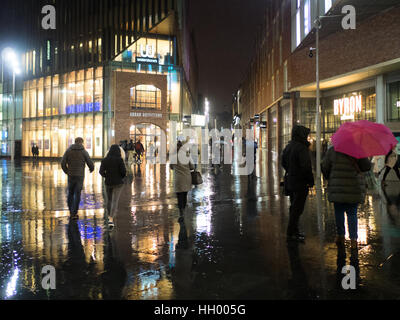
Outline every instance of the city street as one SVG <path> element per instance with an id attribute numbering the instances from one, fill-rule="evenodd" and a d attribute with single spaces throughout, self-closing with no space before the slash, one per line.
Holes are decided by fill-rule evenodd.
<path id="1" fill-rule="evenodd" d="M 135 168 L 124 186 L 114 229 L 109 231 L 104 218 L 103 180 L 98 173 L 100 162 L 95 163 L 96 169 L 92 174 L 87 170 L 81 201 L 78 221 L 70 221 L 66 198 L 67 176 L 62 172 L 59 162 L 47 160 L 24 160 L 14 165 L 8 160 L 0 160 L 1 198 L 0 235 L 0 299 L 284 299 L 400 299 L 400 198 L 398 181 L 388 181 L 388 186 L 375 195 L 369 194 L 359 213 L 359 249 L 352 252 L 348 243 L 345 250 L 338 250 L 335 242 L 335 225 L 333 207 L 327 200 L 324 190 L 321 199 L 313 189 L 310 194 L 300 224 L 307 237 L 304 244 L 287 244 L 285 236 L 288 218 L 289 199 L 282 195 L 274 172 L 262 172 L 259 167 L 266 168 L 261 158 L 257 166 L 256 177 L 236 176 L 234 166 L 226 165 L 220 168 L 202 167 L 204 183 L 190 191 L 184 222 L 178 223 L 179 213 L 173 187 L 173 175 L 168 165 L 143 164 Z M 342 290 L 342 266 L 350 264 L 360 270 L 357 290 Z M 41 268 L 50 264 L 56 268 L 56 289 L 43 290 Z"/>

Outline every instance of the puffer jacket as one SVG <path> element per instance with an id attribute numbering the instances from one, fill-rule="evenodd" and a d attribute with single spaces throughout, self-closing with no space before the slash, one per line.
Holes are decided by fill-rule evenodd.
<path id="1" fill-rule="evenodd" d="M 367 158 L 361 159 L 356 159 L 342 153 L 336 152 L 332 146 L 327 152 L 321 164 L 321 170 L 324 176 L 324 178 L 328 180 L 328 199 L 330 202 L 347 203 L 363 203 L 365 199 L 366 189 L 366 183 L 362 172 L 368 172 L 371 168 L 371 163 Z M 359 171 L 357 168 L 358 165 Z"/>
<path id="2" fill-rule="evenodd" d="M 312 187 L 314 184 L 314 180 L 309 149 L 310 143 L 306 140 L 311 130 L 303 126 L 297 125 L 293 127 L 292 134 L 292 139 L 282 152 L 282 165 L 286 172 L 287 178 L 285 181 L 285 188 L 289 191 L 296 191 L 301 190 L 307 187 Z"/>
<path id="3" fill-rule="evenodd" d="M 85 172 L 85 162 L 88 166 L 91 173 L 94 169 L 94 165 L 88 153 L 81 144 L 72 144 L 67 150 L 64 155 L 61 161 L 61 166 L 63 171 L 69 176 L 84 176 Z"/>

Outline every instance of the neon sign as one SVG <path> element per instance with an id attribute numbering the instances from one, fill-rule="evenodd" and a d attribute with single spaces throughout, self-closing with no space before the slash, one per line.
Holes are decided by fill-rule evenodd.
<path id="1" fill-rule="evenodd" d="M 334 115 L 341 116 L 341 120 L 354 120 L 354 117 L 355 113 L 360 113 L 362 110 L 362 95 L 357 95 L 359 96 L 353 96 L 334 100 Z"/>

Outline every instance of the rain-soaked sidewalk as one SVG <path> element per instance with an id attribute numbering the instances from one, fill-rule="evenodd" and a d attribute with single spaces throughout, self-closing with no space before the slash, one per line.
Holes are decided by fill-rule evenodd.
<path id="1" fill-rule="evenodd" d="M 35 163 L 28 160 L 14 166 L 7 160 L 0 160 L 1 215 L 0 222 L 0 299 L 371 299 L 400 299 L 400 190 L 398 182 L 390 182 L 384 194 L 369 195 L 359 211 L 359 251 L 351 252 L 349 248 L 339 251 L 334 243 L 335 231 L 333 209 L 324 195 L 320 202 L 315 192 L 310 195 L 300 224 L 307 235 L 305 244 L 287 245 L 285 234 L 288 217 L 288 198 L 280 196 L 278 184 L 268 172 L 257 171 L 257 178 L 248 181 L 247 176 L 234 176 L 230 165 L 218 169 L 202 168 L 204 183 L 189 193 L 189 204 L 184 223 L 177 223 L 178 213 L 173 187 L 173 175 L 167 166 L 145 164 L 135 169 L 122 194 L 115 229 L 108 232 L 104 220 L 102 179 L 98 173 L 100 163 L 96 162 L 96 171 L 91 174 L 87 171 L 79 214 L 80 218 L 77 222 L 70 222 L 66 201 L 66 178 L 58 162 L 42 161 Z M 350 264 L 359 268 L 360 283 L 357 290 L 344 290 L 340 287 L 342 266 Z M 42 267 L 52 265 L 56 270 L 56 290 L 42 289 Z"/>

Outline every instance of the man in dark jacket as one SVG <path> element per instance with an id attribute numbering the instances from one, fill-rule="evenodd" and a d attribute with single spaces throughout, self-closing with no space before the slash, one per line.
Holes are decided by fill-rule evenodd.
<path id="1" fill-rule="evenodd" d="M 310 144 L 307 139 L 311 129 L 298 125 L 295 125 L 292 130 L 292 139 L 282 152 L 282 165 L 286 172 L 285 175 L 284 187 L 287 193 L 290 197 L 290 202 L 291 204 L 289 212 L 290 214 L 287 232 L 287 240 L 304 241 L 304 235 L 299 232 L 298 226 L 300 217 L 303 212 L 309 188 L 314 186 L 314 180 L 309 149 Z"/>
<path id="2" fill-rule="evenodd" d="M 344 245 L 345 237 L 345 225 L 344 212 L 347 213 L 350 239 L 352 248 L 357 248 L 357 231 L 358 227 L 357 212 L 358 204 L 364 202 L 366 191 L 365 180 L 362 172 L 368 172 L 371 168 L 371 163 L 367 158 L 361 159 L 356 159 L 342 153 L 336 152 L 332 146 L 327 152 L 322 162 L 321 167 L 324 178 L 328 180 L 328 200 L 334 204 L 337 232 L 336 244 L 340 245 Z"/>
<path id="3" fill-rule="evenodd" d="M 85 170 L 85 163 L 88 165 L 90 172 L 94 172 L 94 165 L 83 145 L 84 140 L 79 137 L 75 139 L 75 144 L 71 145 L 67 150 L 64 155 L 61 162 L 62 169 L 64 173 L 68 175 L 68 206 L 70 211 L 71 217 L 75 219 L 79 217 L 77 214 L 79 207 L 81 193 L 83 186 Z"/>

